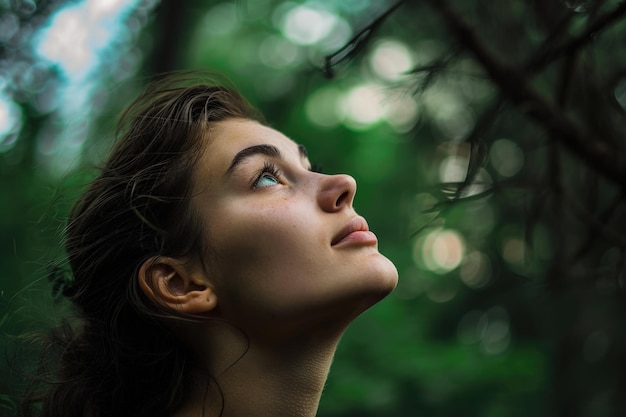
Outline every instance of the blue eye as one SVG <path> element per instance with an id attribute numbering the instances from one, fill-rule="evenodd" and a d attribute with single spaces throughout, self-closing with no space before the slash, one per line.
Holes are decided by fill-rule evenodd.
<path id="1" fill-rule="evenodd" d="M 264 165 L 257 175 L 255 180 L 253 183 L 253 188 L 263 188 L 279 184 L 281 182 L 277 179 L 281 176 L 276 166 L 272 163 L 268 161 Z"/>
<path id="2" fill-rule="evenodd" d="M 264 173 L 255 181 L 254 186 L 254 188 L 262 188 L 278 184 L 279 182 L 274 176 L 268 173 Z"/>

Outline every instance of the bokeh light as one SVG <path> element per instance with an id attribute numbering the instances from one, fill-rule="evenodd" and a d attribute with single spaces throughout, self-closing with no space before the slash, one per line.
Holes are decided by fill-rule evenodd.
<path id="1" fill-rule="evenodd" d="M 429 270 L 439 274 L 443 274 L 453 270 L 459 266 L 463 260 L 465 249 L 465 245 L 461 236 L 458 232 L 450 229 L 436 228 L 431 231 L 422 239 L 418 239 L 414 246 L 414 259 L 418 265 L 422 265 Z"/>
<path id="2" fill-rule="evenodd" d="M 325 128 L 331 128 L 337 126 L 344 118 L 342 107 L 338 104 L 342 95 L 340 89 L 330 86 L 320 88 L 311 94 L 307 99 L 305 106 L 305 110 L 308 118 L 318 126 Z"/>
<path id="3" fill-rule="evenodd" d="M 370 66 L 378 76 L 388 81 L 397 81 L 409 71 L 414 66 L 414 60 L 411 52 L 405 44 L 399 41 L 392 39 L 385 39 L 378 42 L 369 59 Z"/>
<path id="4" fill-rule="evenodd" d="M 505 261 L 510 265 L 515 267 L 519 267 L 524 265 L 526 258 L 528 254 L 528 247 L 524 240 L 520 238 L 510 237 L 504 240 L 502 246 L 502 255 Z"/>
<path id="5" fill-rule="evenodd" d="M 48 60 L 57 67 L 70 79 L 83 80 L 98 65 L 103 51 L 108 47 L 119 34 L 123 27 L 123 20 L 137 4 L 139 0 L 117 0 L 101 1 L 90 0 L 67 6 L 54 14 L 47 25 L 41 29 L 34 39 L 34 47 L 39 56 Z"/>
<path id="6" fill-rule="evenodd" d="M 623 109 L 626 109 L 626 80 L 623 79 L 619 82 L 618 82 L 615 88 L 614 92 L 614 96 L 616 100 L 620 105 Z"/>
<path id="7" fill-rule="evenodd" d="M 439 167 L 438 171 L 439 181 L 444 184 L 458 184 L 463 183 L 466 179 L 468 171 L 470 158 L 469 154 L 470 148 L 467 144 L 455 144 L 446 144 L 440 147 L 441 151 L 444 155 L 439 163 Z M 483 168 L 479 168 L 472 179 L 471 183 L 467 185 L 462 189 L 461 196 L 466 197 L 486 192 L 492 187 L 493 181 L 488 172 Z M 449 195 L 451 199 L 455 196 L 455 192 Z"/>
<path id="8" fill-rule="evenodd" d="M 362 84 L 354 87 L 345 95 L 341 103 L 342 112 L 346 115 L 344 122 L 349 128 L 356 130 L 363 130 L 368 129 L 371 125 L 380 121 L 385 116 L 385 111 L 382 105 L 383 94 L 382 93 L 382 86 L 375 84 Z"/>
<path id="9" fill-rule="evenodd" d="M 469 161 L 467 157 L 459 155 L 449 155 L 440 162 L 439 169 L 439 178 L 442 183 L 456 183 L 464 181 L 466 177 Z"/>
<path id="10" fill-rule="evenodd" d="M 438 277 L 438 279 L 432 280 L 429 281 L 425 291 L 426 295 L 430 301 L 437 303 L 445 303 L 449 302 L 454 299 L 458 292 L 458 287 L 453 281 L 450 277 Z"/>
<path id="11" fill-rule="evenodd" d="M 18 17 L 12 13 L 3 13 L 0 17 L 0 42 L 5 43 L 11 39 L 18 31 L 20 26 Z"/>
<path id="12" fill-rule="evenodd" d="M 0 152 L 5 152 L 13 148 L 17 140 L 18 133 L 21 128 L 22 122 L 22 116 L 21 109 L 5 94 L 0 93 Z"/>
<path id="13" fill-rule="evenodd" d="M 419 120 L 420 116 L 420 108 L 414 97 L 404 94 L 389 96 L 384 103 L 385 107 L 385 119 L 396 133 L 405 133 L 411 130 Z"/>
<path id="14" fill-rule="evenodd" d="M 237 5 L 233 2 L 225 2 L 208 9 L 199 26 L 205 32 L 205 36 L 222 36 L 230 34 L 238 28 L 240 24 L 240 19 L 238 18 Z"/>
<path id="15" fill-rule="evenodd" d="M 108 93 L 102 87 L 102 78 L 94 75 L 106 65 L 109 80 L 120 82 L 135 73 L 143 57 L 139 49 L 130 49 L 128 43 L 141 29 L 146 16 L 157 1 L 121 0 L 100 1 L 88 0 L 79 3 L 69 3 L 52 14 L 33 36 L 32 46 L 42 69 L 53 68 L 58 75 L 58 81 L 41 83 L 40 94 L 34 102 L 43 111 L 55 111 L 51 118 L 45 122 L 37 138 L 38 160 L 52 174 L 58 176 L 66 172 L 80 160 L 80 155 L 91 128 L 92 113 L 101 111 Z"/>
<path id="16" fill-rule="evenodd" d="M 467 254 L 464 258 L 459 270 L 459 274 L 462 282 L 470 288 L 477 289 L 484 287 L 491 281 L 492 275 L 492 265 L 490 259 L 484 254 L 479 251 L 474 251 Z"/>
<path id="17" fill-rule="evenodd" d="M 465 138 L 474 126 L 475 122 L 475 118 L 464 104 L 461 92 L 441 83 L 437 83 L 422 95 L 422 102 L 434 125 L 442 136 L 442 140 L 446 140 L 459 141 Z"/>
<path id="18" fill-rule="evenodd" d="M 459 341 L 464 344 L 474 344 L 480 342 L 485 333 L 487 325 L 487 317 L 481 310 L 471 310 L 462 317 L 457 326 L 457 337 Z"/>
<path id="19" fill-rule="evenodd" d="M 520 147 L 513 141 L 506 139 L 497 139 L 491 146 L 489 151 L 490 163 L 499 174 L 504 177 L 512 177 L 520 171 L 524 162 L 524 154 Z"/>
<path id="20" fill-rule="evenodd" d="M 258 50 L 259 56 L 259 60 L 268 67 L 279 69 L 288 68 L 298 65 L 302 60 L 302 54 L 299 48 L 291 42 L 282 37 L 274 35 L 269 35 L 261 43 Z"/>
<path id="21" fill-rule="evenodd" d="M 503 353 L 509 346 L 511 342 L 511 328 L 508 315 L 505 309 L 499 306 L 495 306 L 486 311 L 476 310 L 472 310 L 466 313 L 459 321 L 457 328 L 457 338 L 461 343 L 469 345 L 479 345 L 483 352 L 492 355 Z"/>
<path id="22" fill-rule="evenodd" d="M 379 123 L 385 121 L 395 131 L 402 134 L 413 128 L 419 119 L 419 106 L 412 96 L 404 94 L 395 95 L 390 93 L 383 85 L 373 82 L 354 85 L 339 99 L 339 111 L 342 116 L 341 118 L 345 126 L 353 130 L 360 131 L 370 129 Z"/>
<path id="23" fill-rule="evenodd" d="M 351 36 L 351 29 L 349 25 L 345 20 L 324 7 L 319 3 L 308 3 L 300 5 L 292 5 L 288 2 L 283 9 L 279 21 L 279 26 L 284 36 L 291 41 L 299 45 L 306 46 L 316 44 L 317 48 L 324 52 L 328 52 L 345 44 Z"/>
<path id="24" fill-rule="evenodd" d="M 511 334 L 508 314 L 504 308 L 497 306 L 491 308 L 486 312 L 487 320 L 487 324 L 484 335 L 482 339 L 482 348 L 486 353 L 494 355 L 502 353 L 509 347 L 511 340 Z"/>

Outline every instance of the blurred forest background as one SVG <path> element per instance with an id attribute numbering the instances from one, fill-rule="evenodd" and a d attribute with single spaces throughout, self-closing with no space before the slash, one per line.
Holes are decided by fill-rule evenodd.
<path id="1" fill-rule="evenodd" d="M 626 305 L 625 300 L 626 250 L 626 3 L 613 0 L 311 0 L 289 1 L 263 0 L 0 0 L 0 345 L 10 361 L 18 347 L 14 337 L 28 330 L 44 329 L 65 311 L 62 302 L 54 298 L 45 274 L 47 263 L 62 254 L 58 235 L 71 200 L 63 191 L 87 180 L 110 146 L 116 115 L 154 74 L 172 70 L 210 68 L 225 73 L 266 115 L 271 124 L 308 147 L 310 156 L 329 173 L 349 172 L 359 183 L 355 206 L 379 236 L 381 251 L 395 262 L 401 275 L 398 290 L 355 322 L 341 343 L 319 410 L 321 417 L 376 416 L 525 416 L 626 416 Z M 0 369 L 0 414 L 10 415 L 24 380 L 3 360 Z"/>

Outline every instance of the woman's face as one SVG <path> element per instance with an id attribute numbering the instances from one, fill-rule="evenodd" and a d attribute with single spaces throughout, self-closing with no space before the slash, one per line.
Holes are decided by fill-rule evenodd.
<path id="1" fill-rule="evenodd" d="M 206 231 L 205 238 L 211 250 L 204 258 L 207 278 L 219 298 L 215 314 L 236 324 L 249 335 L 257 331 L 287 332 L 307 324 L 322 324 L 350 320 L 391 291 L 397 283 L 397 272 L 393 264 L 378 252 L 376 236 L 367 230 L 366 222 L 356 214 L 352 206 L 356 188 L 355 179 L 346 175 L 325 175 L 311 171 L 311 166 L 304 149 L 277 131 L 250 120 L 233 119 L 217 123 L 210 133 L 210 139 L 195 171 L 193 207 L 199 214 Z"/>

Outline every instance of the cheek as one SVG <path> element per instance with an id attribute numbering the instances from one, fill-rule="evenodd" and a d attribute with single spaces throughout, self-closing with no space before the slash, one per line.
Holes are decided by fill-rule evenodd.
<path id="1" fill-rule="evenodd" d="M 246 286 L 271 285 L 289 283 L 289 278 L 300 272 L 302 268 L 311 263 L 320 250 L 321 232 L 319 225 L 312 224 L 313 217 L 306 214 L 306 207 L 296 203 L 283 203 L 279 208 L 239 204 L 219 210 L 224 213 L 219 223 L 215 223 L 210 232 L 215 254 L 214 266 L 218 272 L 220 281 L 237 285 L 240 283 Z"/>

